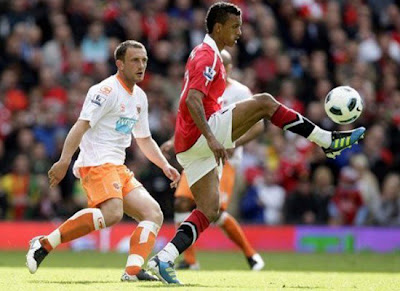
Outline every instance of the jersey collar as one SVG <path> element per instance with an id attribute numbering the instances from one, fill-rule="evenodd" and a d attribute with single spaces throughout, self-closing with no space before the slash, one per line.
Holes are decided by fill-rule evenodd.
<path id="1" fill-rule="evenodd" d="M 131 95 L 132 95 L 133 91 L 133 90 L 126 85 L 123 80 L 119 75 L 117 72 L 116 77 L 117 79 L 124 89 Z"/>
<path id="2" fill-rule="evenodd" d="M 218 48 L 215 41 L 214 40 L 209 34 L 206 34 L 204 39 L 203 42 L 204 43 L 205 43 L 211 47 L 218 55 L 222 62 L 222 57 Z"/>

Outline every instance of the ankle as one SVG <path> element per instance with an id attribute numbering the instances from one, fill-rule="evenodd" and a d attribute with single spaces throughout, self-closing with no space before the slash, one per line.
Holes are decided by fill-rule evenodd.
<path id="1" fill-rule="evenodd" d="M 53 249 L 53 248 L 46 237 L 44 237 L 39 240 L 39 241 L 43 248 L 48 252 L 52 251 Z"/>
<path id="2" fill-rule="evenodd" d="M 173 243 L 168 243 L 158 254 L 159 259 L 162 261 L 167 262 L 169 261 L 174 262 L 179 255 L 179 252 L 176 247 Z"/>
<path id="3" fill-rule="evenodd" d="M 128 275 L 133 276 L 138 274 L 142 268 L 139 266 L 127 266 L 125 270 L 125 271 Z"/>

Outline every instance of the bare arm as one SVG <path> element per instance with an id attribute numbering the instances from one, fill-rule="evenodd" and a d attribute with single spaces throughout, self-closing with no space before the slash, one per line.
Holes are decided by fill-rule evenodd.
<path id="1" fill-rule="evenodd" d="M 48 173 L 50 181 L 50 186 L 52 187 L 56 185 L 64 178 L 70 164 L 72 157 L 78 148 L 84 134 L 90 128 L 89 121 L 83 120 L 78 120 L 71 129 L 68 134 L 65 140 L 63 148 L 60 159 L 52 166 Z"/>
<path id="2" fill-rule="evenodd" d="M 172 150 L 174 146 L 174 134 L 170 139 L 164 142 L 160 147 L 161 150 L 164 155 L 168 158 L 170 158 L 169 154 Z"/>
<path id="3" fill-rule="evenodd" d="M 136 141 L 140 149 L 143 153 L 149 160 L 160 168 L 162 169 L 169 164 L 165 157 L 163 155 L 160 149 L 157 144 L 150 135 L 149 137 L 143 138 L 136 138 Z"/>
<path id="4" fill-rule="evenodd" d="M 175 168 L 171 166 L 162 153 L 159 147 L 152 137 L 151 136 L 144 138 L 136 138 L 136 141 L 140 149 L 147 158 L 153 163 L 163 170 L 164 174 L 171 180 L 172 180 L 171 187 L 175 187 L 177 184 L 180 178 L 179 172 Z"/>
<path id="5" fill-rule="evenodd" d="M 211 150 L 214 154 L 217 164 L 219 165 L 221 158 L 224 164 L 227 159 L 228 155 L 224 147 L 218 141 L 211 130 L 206 119 L 205 113 L 202 100 L 204 96 L 204 94 L 198 90 L 190 89 L 186 101 L 189 111 L 193 120 L 200 131 L 205 137 Z"/>
<path id="6" fill-rule="evenodd" d="M 251 127 L 244 135 L 242 135 L 236 142 L 236 147 L 242 146 L 246 144 L 259 136 L 264 130 L 264 122 L 265 121 L 261 120 Z"/>

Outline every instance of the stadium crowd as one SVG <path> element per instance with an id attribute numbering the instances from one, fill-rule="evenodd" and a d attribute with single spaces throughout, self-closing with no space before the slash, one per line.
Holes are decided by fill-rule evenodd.
<path id="1" fill-rule="evenodd" d="M 322 151 L 305 139 L 267 124 L 263 136 L 245 146 L 244 158 L 239 171 L 237 208 L 240 221 L 270 224 L 318 224 L 399 226 L 400 222 L 400 85 L 397 77 L 400 72 L 400 1 L 384 0 L 340 0 L 336 1 L 320 0 L 245 1 L 235 0 L 243 12 L 242 38 L 231 52 L 236 66 L 232 77 L 248 86 L 253 93 L 268 91 L 281 102 L 303 114 L 325 129 L 339 129 L 324 113 L 324 97 L 334 86 L 349 85 L 355 88 L 364 99 L 364 113 L 355 123 L 340 129 L 362 125 L 367 127 L 366 139 L 334 160 L 327 159 Z M 70 171 L 59 187 L 49 188 L 46 172 L 59 156 L 67 132 L 78 117 L 89 87 L 116 72 L 113 52 L 119 42 L 128 39 L 140 40 L 148 49 L 149 61 L 145 80 L 140 85 L 147 93 L 149 100 L 149 120 L 154 139 L 160 144 L 172 137 L 185 62 L 191 49 L 202 41 L 205 34 L 204 22 L 206 10 L 213 1 L 179 0 L 13 0 L 0 3 L 0 219 L 22 220 L 27 219 L 43 220 L 64 219 L 86 205 L 86 199 L 79 182 Z M 167 220 L 173 216 L 173 191 L 160 171 L 145 158 L 134 143 L 127 153 L 127 164 L 160 204 Z"/>

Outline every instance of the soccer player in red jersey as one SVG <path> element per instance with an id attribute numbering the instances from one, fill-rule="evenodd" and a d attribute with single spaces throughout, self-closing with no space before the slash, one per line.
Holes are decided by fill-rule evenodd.
<path id="1" fill-rule="evenodd" d="M 187 62 L 183 85 L 177 117 L 174 143 L 178 161 L 183 167 L 197 207 L 191 214 L 179 227 L 173 239 L 157 254 L 148 263 L 148 269 L 156 275 L 163 282 L 167 284 L 182 284 L 177 278 L 174 267 L 174 260 L 197 240 L 199 236 L 219 215 L 219 174 L 221 166 L 227 160 L 228 156 L 226 149 L 235 147 L 235 141 L 245 133 L 255 124 L 262 119 L 267 119 L 280 128 L 296 133 L 319 145 L 324 151 L 328 157 L 334 157 L 342 151 L 364 137 L 365 127 L 343 132 L 331 132 L 322 129 L 298 113 L 286 107 L 269 94 L 265 93 L 255 95 L 251 98 L 221 109 L 217 99 L 224 93 L 226 82 L 226 74 L 220 53 L 226 45 L 232 47 L 241 35 L 241 10 L 235 5 L 224 2 L 217 2 L 209 8 L 206 18 L 207 33 L 202 44 L 193 49 Z"/>

